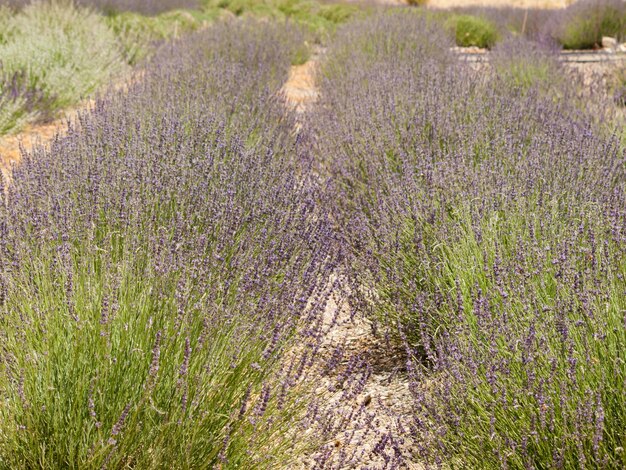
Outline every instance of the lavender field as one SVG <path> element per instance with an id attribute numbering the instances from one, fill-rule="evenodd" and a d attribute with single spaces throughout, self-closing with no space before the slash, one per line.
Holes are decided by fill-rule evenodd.
<path id="1" fill-rule="evenodd" d="M 205 6 L 211 8 L 282 12 L 260 19 L 251 14 L 207 23 L 203 2 L 98 1 L 67 5 L 55 0 L 49 8 L 69 8 L 101 27 L 98 62 L 64 61 L 87 78 L 63 89 L 62 67 L 42 76 L 35 68 L 0 74 L 0 115 L 13 130 L 28 115 L 51 118 L 63 102 L 87 101 L 54 139 L 21 150 L 20 163 L 5 166 L 0 178 L 0 469 L 93 469 L 624 469 L 626 464 L 626 122 L 622 61 L 601 76 L 564 63 L 557 38 L 539 32 L 556 30 L 587 7 L 588 2 L 537 21 L 528 34 L 501 33 L 480 65 L 459 57 L 449 17 L 418 8 L 361 9 L 339 5 L 270 4 Z M 24 24 L 42 5 L 15 2 L 0 11 L 0 24 Z M 0 63 L 20 54 L 10 28 L 0 35 Z M 154 29 L 186 16 L 203 18 L 176 35 Z M 607 0 L 617 30 L 616 41 L 624 37 L 626 8 Z M 480 18 L 498 23 L 491 10 Z"/>

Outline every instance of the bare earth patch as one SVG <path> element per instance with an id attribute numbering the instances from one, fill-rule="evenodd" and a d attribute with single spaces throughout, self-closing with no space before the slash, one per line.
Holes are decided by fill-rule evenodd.
<path id="1" fill-rule="evenodd" d="M 59 134 L 63 134 L 67 128 L 67 123 L 73 121 L 81 110 L 87 109 L 89 102 L 83 106 L 65 111 L 62 116 L 49 123 L 28 125 L 19 133 L 12 135 L 8 135 L 0 138 L 0 165 L 3 169 L 3 171 L 13 164 L 20 162 L 22 150 L 29 151 L 36 145 L 41 144 L 45 145 L 50 142 Z"/>
<path id="2" fill-rule="evenodd" d="M 359 469 L 388 468 L 400 468 L 420 470 L 424 467 L 411 460 L 411 451 L 415 446 L 410 433 L 411 401 L 408 379 L 402 371 L 404 367 L 404 354 L 374 334 L 370 322 L 361 315 L 351 313 L 351 307 L 339 297 L 331 297 L 326 307 L 324 322 L 325 336 L 320 352 L 325 361 L 336 361 L 340 366 L 328 368 L 333 372 L 319 371 L 319 385 L 316 391 L 327 411 L 333 411 L 335 435 L 333 439 L 317 453 L 303 461 L 302 469 L 323 468 Z M 360 370 L 359 383 L 348 387 L 344 383 L 349 371 Z"/>
<path id="3" fill-rule="evenodd" d="M 426 5 L 428 8 L 441 9 L 465 7 L 499 7 L 528 8 L 551 9 L 564 8 L 574 0 L 427 0 Z M 353 3 L 394 6 L 405 5 L 409 2 L 406 0 L 347 0 L 348 2 Z"/>
<path id="4" fill-rule="evenodd" d="M 296 111 L 296 113 L 301 114 L 306 110 L 307 106 L 315 102 L 318 96 L 318 92 L 315 82 L 315 76 L 319 61 L 320 56 L 324 53 L 323 49 L 317 47 L 314 51 L 309 60 L 303 64 L 292 66 L 290 72 L 287 82 L 283 86 L 281 91 L 284 96 L 287 107 Z"/>
<path id="5" fill-rule="evenodd" d="M 431 8 L 449 8 L 474 6 L 493 7 L 535 8 L 550 9 L 565 8 L 572 1 L 564 0 L 428 0 L 427 6 Z"/>

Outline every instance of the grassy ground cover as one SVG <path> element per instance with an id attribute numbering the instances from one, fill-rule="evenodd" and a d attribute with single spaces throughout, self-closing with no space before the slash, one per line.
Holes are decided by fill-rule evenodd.
<path id="1" fill-rule="evenodd" d="M 285 117 L 275 98 L 288 73 L 290 53 L 303 39 L 293 28 L 248 22 L 217 26 L 162 50 L 147 71 L 145 79 L 123 92 L 101 101 L 65 137 L 25 158 L 14 174 L 14 182 L 0 208 L 0 294 L 2 358 L 0 362 L 0 466 L 7 468 L 125 468 L 277 468 L 294 462 L 303 448 L 313 446 L 325 433 L 315 428 L 305 441 L 296 435 L 313 426 L 317 413 L 308 413 L 302 378 L 312 358 L 309 347 L 315 344 L 311 331 L 323 307 L 320 297 L 333 262 L 329 225 L 313 203 L 318 198 L 305 173 L 306 161 L 294 159 L 293 121 Z"/>
<path id="2" fill-rule="evenodd" d="M 354 303 L 378 319 L 405 349 L 414 402 L 416 459 L 439 468 L 620 468 L 625 465 L 626 423 L 625 404 L 626 290 L 626 208 L 624 149 L 617 138 L 611 138 L 569 99 L 554 100 L 552 92 L 567 98 L 575 81 L 555 82 L 547 94 L 540 81 L 528 80 L 506 53 L 497 61 L 495 74 L 479 75 L 449 59 L 445 34 L 421 18 L 394 15 L 349 25 L 338 36 L 322 76 L 321 100 L 310 129 L 336 204 L 332 208 L 350 252 L 348 268 L 361 288 L 354 291 Z M 558 73 L 548 59 L 533 76 Z"/>

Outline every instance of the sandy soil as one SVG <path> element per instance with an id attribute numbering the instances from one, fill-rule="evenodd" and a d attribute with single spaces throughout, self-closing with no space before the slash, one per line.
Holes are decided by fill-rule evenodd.
<path id="1" fill-rule="evenodd" d="M 322 356 L 329 356 L 339 349 L 344 356 L 344 368 L 351 358 L 360 358 L 369 373 L 363 375 L 363 389 L 351 400 L 345 400 L 344 391 L 337 385 L 337 377 L 343 372 L 342 367 L 330 374 L 320 375 L 318 393 L 323 396 L 327 409 L 335 411 L 338 418 L 350 416 L 341 422 L 331 443 L 303 464 L 303 469 L 315 468 L 313 461 L 326 451 L 328 459 L 324 468 L 343 468 L 366 469 L 402 468 L 409 470 L 423 470 L 423 466 L 414 460 L 411 455 L 415 443 L 407 430 L 411 427 L 412 403 L 408 380 L 404 371 L 405 354 L 373 333 L 371 323 L 361 315 L 351 315 L 347 302 L 331 298 L 326 307 L 324 322 L 327 332 L 322 349 Z"/>
<path id="2" fill-rule="evenodd" d="M 12 135 L 8 135 L 0 138 L 0 166 L 4 169 L 20 161 L 21 157 L 21 150 L 29 151 L 37 144 L 45 144 L 53 140 L 57 134 L 62 134 L 66 131 L 68 122 L 74 120 L 80 111 L 88 108 L 91 102 L 87 102 L 80 106 L 63 112 L 61 116 L 51 122 L 42 124 L 32 124 L 28 125 L 19 133 Z"/>
<path id="3" fill-rule="evenodd" d="M 309 60 L 301 65 L 291 66 L 290 73 L 288 79 L 283 86 L 281 91 L 284 96 L 287 107 L 296 111 L 296 113 L 301 114 L 306 110 L 309 105 L 315 102 L 318 96 L 318 91 L 315 82 L 315 75 L 319 60 L 320 55 L 324 52 L 321 48 L 317 48 L 313 52 Z"/>
<path id="4" fill-rule="evenodd" d="M 570 3 L 572 3 L 571 0 L 428 0 L 427 5 L 430 8 L 444 8 L 463 7 L 474 6 L 497 7 L 535 8 L 564 8 Z"/>
<path id="5" fill-rule="evenodd" d="M 12 170 L 13 166 L 19 164 L 23 152 L 28 152 L 38 145 L 48 146 L 57 135 L 62 137 L 67 131 L 68 127 L 68 123 L 77 121 L 77 117 L 80 112 L 89 108 L 93 102 L 87 101 L 76 107 L 66 110 L 59 115 L 59 117 L 51 122 L 40 124 L 29 124 L 20 132 L 16 134 L 0 137 L 0 184 L 2 182 L 6 197 L 9 186 L 12 182 Z"/>
<path id="6" fill-rule="evenodd" d="M 487 7 L 497 7 L 534 8 L 547 9 L 564 8 L 574 0 L 426 0 L 426 5 L 428 8 L 439 9 L 480 6 Z M 345 0 L 351 3 L 356 3 L 378 5 L 395 6 L 408 4 L 408 0 Z"/>

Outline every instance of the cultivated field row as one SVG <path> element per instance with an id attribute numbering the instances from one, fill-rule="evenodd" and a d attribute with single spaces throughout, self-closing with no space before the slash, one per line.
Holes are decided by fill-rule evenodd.
<path id="1" fill-rule="evenodd" d="M 416 9 L 396 9 L 354 17 L 323 40 L 290 21 L 229 20 L 202 27 L 175 40 L 145 49 L 150 59 L 119 65 L 134 71 L 133 79 L 102 93 L 73 115 L 62 134 L 24 151 L 0 186 L 0 468 L 416 468 L 623 468 L 626 464 L 626 135 L 618 66 L 604 74 L 602 84 L 562 62 L 552 46 L 525 35 L 502 38 L 490 50 L 488 67 L 460 60 L 454 48 L 458 40 L 441 20 Z"/>

